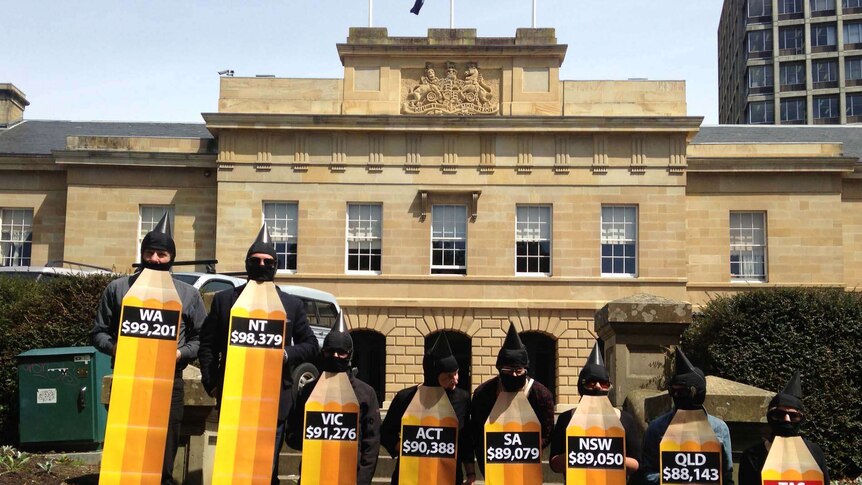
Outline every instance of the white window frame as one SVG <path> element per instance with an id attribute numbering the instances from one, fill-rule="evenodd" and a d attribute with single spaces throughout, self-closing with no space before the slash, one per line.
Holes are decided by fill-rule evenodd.
<path id="1" fill-rule="evenodd" d="M 639 226 L 638 217 L 638 205 L 631 205 L 602 204 L 601 208 L 600 225 L 600 268 L 602 277 L 637 278 L 639 269 L 638 254 L 638 230 Z M 623 272 L 617 272 L 613 270 L 616 260 L 622 260 Z M 634 266 L 632 271 L 625 271 L 625 262 L 629 259 L 633 260 Z M 606 258 L 610 260 L 611 272 L 606 272 L 604 267 Z M 627 246 L 632 246 L 633 254 L 626 254 Z M 615 250 L 619 247 L 623 254 L 615 254 Z M 606 245 L 610 250 L 611 254 L 606 256 Z M 609 220 L 607 216 L 611 216 Z"/>
<path id="2" fill-rule="evenodd" d="M 432 204 L 431 217 L 432 221 L 431 226 L 430 262 L 431 274 L 454 275 L 467 275 L 467 206 L 458 204 Z M 436 265 L 434 263 L 435 251 L 443 255 L 444 263 Z M 456 254 L 463 251 L 463 265 L 455 264 Z M 452 247 L 445 247 L 434 250 L 437 242 L 445 244 L 450 242 Z M 448 253 L 452 254 L 452 264 L 445 264 L 445 260 Z M 463 243 L 463 249 L 455 247 L 458 243 Z"/>
<path id="3" fill-rule="evenodd" d="M 812 61 L 812 82 L 816 83 L 831 82 L 838 81 L 838 63 L 837 59 L 824 59 L 822 60 L 816 60 Z M 821 75 L 826 74 L 825 80 Z"/>
<path id="4" fill-rule="evenodd" d="M 552 225 L 553 211 L 551 205 L 519 205 L 516 208 L 515 239 L 515 275 L 520 276 L 550 276 L 552 272 L 552 247 L 553 229 Z M 528 247 L 526 254 L 519 254 L 519 243 L 526 243 L 530 246 L 541 246 L 543 242 L 547 244 L 547 255 L 531 254 L 532 247 Z M 522 259 L 527 261 L 527 271 L 519 271 L 519 263 Z M 532 260 L 538 261 L 538 271 L 529 271 L 530 264 Z M 547 271 L 542 271 L 542 261 L 546 261 Z"/>
<path id="5" fill-rule="evenodd" d="M 730 211 L 729 220 L 730 277 L 732 282 L 753 283 L 762 283 L 768 281 L 768 248 L 767 215 L 766 211 Z M 756 264 L 756 254 L 758 249 L 762 249 L 762 274 L 751 272 L 746 273 L 742 266 Z M 741 256 L 738 264 L 738 274 L 734 274 L 733 266 L 734 251 Z M 759 243 L 757 237 L 758 232 L 762 235 Z M 743 261 L 746 254 L 750 262 Z M 735 230 L 737 235 L 735 240 Z"/>
<path id="6" fill-rule="evenodd" d="M 152 231 L 167 211 L 168 217 L 172 233 L 175 229 L 175 210 L 173 205 L 142 204 L 139 206 L 138 219 L 138 223 L 137 240 L 135 252 L 136 256 L 136 262 L 140 263 L 141 246 L 144 238 L 148 232 Z"/>
<path id="7" fill-rule="evenodd" d="M 383 210 L 382 203 L 352 202 L 347 205 L 346 223 L 345 260 L 345 272 L 349 274 L 381 274 L 382 266 L 382 238 Z M 368 269 L 350 269 L 350 257 L 355 255 L 358 259 L 358 267 L 361 268 L 363 259 L 367 260 Z M 373 269 L 373 252 L 376 248 L 378 268 Z"/>
<path id="8" fill-rule="evenodd" d="M 32 242 L 34 209 L 21 207 L 0 207 L 0 267 L 7 266 L 32 266 Z"/>
<path id="9" fill-rule="evenodd" d="M 271 239 L 275 244 L 278 262 L 277 273 L 286 274 L 296 274 L 298 266 L 298 201 L 263 201 L 262 206 L 262 222 L 266 222 Z M 293 267 L 288 267 L 291 256 L 294 263 Z M 294 251 L 289 251 L 291 242 L 294 246 Z"/>

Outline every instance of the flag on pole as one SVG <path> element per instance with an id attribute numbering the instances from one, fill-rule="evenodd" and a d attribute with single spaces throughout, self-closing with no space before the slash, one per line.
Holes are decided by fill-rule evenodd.
<path id="1" fill-rule="evenodd" d="M 415 0 L 414 6 L 411 8 L 410 12 L 416 15 L 418 15 L 420 10 L 424 4 L 424 0 Z"/>

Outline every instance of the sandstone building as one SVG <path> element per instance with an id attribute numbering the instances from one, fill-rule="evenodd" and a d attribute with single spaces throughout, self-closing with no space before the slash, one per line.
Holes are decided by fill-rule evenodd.
<path id="1" fill-rule="evenodd" d="M 567 50 L 549 29 L 520 29 L 512 38 L 481 38 L 472 30 L 431 29 L 426 38 L 389 37 L 385 29 L 358 28 L 337 49 L 344 68 L 343 79 L 221 78 L 218 113 L 202 113 L 205 124 L 91 123 L 25 120 L 26 96 L 15 86 L 0 83 L 0 245 L 3 265 L 68 260 L 130 270 L 141 237 L 166 209 L 172 214 L 180 259 L 217 259 L 219 272 L 241 271 L 246 248 L 265 220 L 279 244 L 279 282 L 315 287 L 336 294 L 354 334 L 360 368 L 386 401 L 401 388 L 421 380 L 421 356 L 425 343 L 439 331 L 448 331 L 461 361 L 467 385 L 474 387 L 494 373 L 494 361 L 510 320 L 522 331 L 538 378 L 550 387 L 560 404 L 577 403 L 576 376 L 594 338 L 594 313 L 609 301 L 642 293 L 700 305 L 713 294 L 750 288 L 804 284 L 854 288 L 862 283 L 862 188 L 860 129 L 851 127 L 701 127 L 702 118 L 687 115 L 683 81 L 565 81 L 558 78 Z M 634 349 L 626 357 L 634 368 L 652 365 Z"/>

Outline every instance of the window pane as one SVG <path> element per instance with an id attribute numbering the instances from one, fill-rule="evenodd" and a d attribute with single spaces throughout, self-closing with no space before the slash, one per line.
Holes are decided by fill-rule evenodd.
<path id="1" fill-rule="evenodd" d="M 25 209 L 0 208 L 0 266 L 24 266 L 31 265 L 33 209 Z"/>
<path id="2" fill-rule="evenodd" d="M 601 250 L 602 254 L 601 265 L 603 274 L 636 275 L 637 219 L 637 208 L 633 206 L 602 206 L 601 234 L 602 242 Z"/>
<path id="3" fill-rule="evenodd" d="M 846 101 L 846 110 L 848 116 L 862 116 L 862 93 L 854 93 L 852 94 L 847 94 Z"/>
<path id="4" fill-rule="evenodd" d="M 736 279 L 766 281 L 766 233 L 765 220 L 766 214 L 762 212 L 730 212 L 730 266 L 731 278 Z"/>
<path id="5" fill-rule="evenodd" d="M 454 205 L 432 205 L 432 265 L 431 270 L 432 274 L 466 274 L 466 247 L 467 211 L 466 206 Z"/>
<path id="6" fill-rule="evenodd" d="M 297 203 L 273 202 L 264 202 L 263 207 L 264 221 L 267 225 L 271 237 L 275 245 L 279 263 L 278 269 L 294 271 L 297 269 L 297 221 L 298 207 Z"/>
<path id="7" fill-rule="evenodd" d="M 844 22 L 844 44 L 855 44 L 862 43 L 862 22 Z"/>
<path id="8" fill-rule="evenodd" d="M 348 207 L 348 226 L 346 246 L 347 250 L 347 271 L 363 271 L 380 272 L 382 237 L 382 204 L 356 204 L 350 203 Z"/>
<path id="9" fill-rule="evenodd" d="M 551 206 L 516 206 L 516 266 L 516 273 L 539 273 L 548 274 L 550 266 L 551 212 Z M 528 260 L 524 263 L 518 261 L 524 258 Z"/>

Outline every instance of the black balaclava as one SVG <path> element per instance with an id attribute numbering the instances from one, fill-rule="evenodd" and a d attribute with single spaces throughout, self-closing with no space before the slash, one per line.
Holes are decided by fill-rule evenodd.
<path id="1" fill-rule="evenodd" d="M 507 333 L 504 343 L 497 356 L 496 367 L 499 371 L 502 367 L 529 368 L 529 359 L 527 351 L 520 338 L 512 322 L 510 322 L 510 326 Z M 501 383 L 504 389 L 509 392 L 513 392 L 522 389 L 525 384 L 527 379 L 527 375 L 519 376 L 506 375 L 501 372 L 499 375 Z"/>
<path id="2" fill-rule="evenodd" d="M 804 414 L 804 405 L 802 401 L 801 376 L 798 370 L 791 378 L 783 390 L 775 395 L 769 404 L 768 409 L 771 410 L 779 406 L 784 407 L 793 408 Z M 801 422 L 794 423 L 787 421 L 773 419 L 768 411 L 767 416 L 767 420 L 774 436 L 790 437 L 789 436 L 798 436 Z"/>
<path id="3" fill-rule="evenodd" d="M 266 222 L 264 223 L 260 230 L 256 239 L 249 249 L 247 253 L 245 266 L 248 278 L 251 281 L 265 282 L 274 280 L 277 267 L 268 267 L 257 264 L 250 263 L 248 259 L 252 254 L 259 253 L 270 255 L 277 261 L 277 255 L 267 228 Z"/>
<path id="4" fill-rule="evenodd" d="M 323 341 L 322 351 L 339 351 L 348 353 L 348 359 L 342 359 L 332 356 L 321 355 L 321 370 L 329 372 L 346 372 L 350 370 L 350 367 L 353 348 L 353 342 L 351 337 L 347 330 L 345 323 L 341 314 L 339 314 L 337 323 L 331 329 Z"/>
<path id="5" fill-rule="evenodd" d="M 603 396 L 608 395 L 608 391 L 594 390 L 588 390 L 585 386 L 586 382 L 591 381 L 610 382 L 609 375 L 602 356 L 602 348 L 601 341 L 597 339 L 587 361 L 579 374 L 577 387 L 580 395 Z"/>
<path id="6" fill-rule="evenodd" d="M 452 353 L 448 339 L 444 332 L 440 332 L 432 348 L 424 355 L 422 363 L 424 376 L 423 386 L 432 387 L 439 387 L 439 375 L 443 373 L 449 373 L 457 371 L 459 367 L 457 361 Z"/>
<path id="7" fill-rule="evenodd" d="M 676 351 L 675 362 L 676 367 L 675 373 L 670 382 L 671 386 L 678 385 L 686 386 L 687 390 L 679 393 L 674 393 L 672 387 L 669 387 L 669 392 L 673 399 L 674 405 L 677 409 L 690 410 L 701 409 L 705 400 L 706 394 L 706 383 L 705 376 L 702 370 L 692 365 L 683 352 L 677 347 Z"/>
<path id="8" fill-rule="evenodd" d="M 148 269 L 162 271 L 167 271 L 171 268 L 176 257 L 176 249 L 167 212 L 166 212 L 153 230 L 147 233 L 143 239 L 140 250 L 141 252 L 141 266 Z M 167 251 L 171 256 L 169 262 L 156 264 L 146 262 L 143 257 L 143 253 L 145 249 L 162 250 Z"/>

